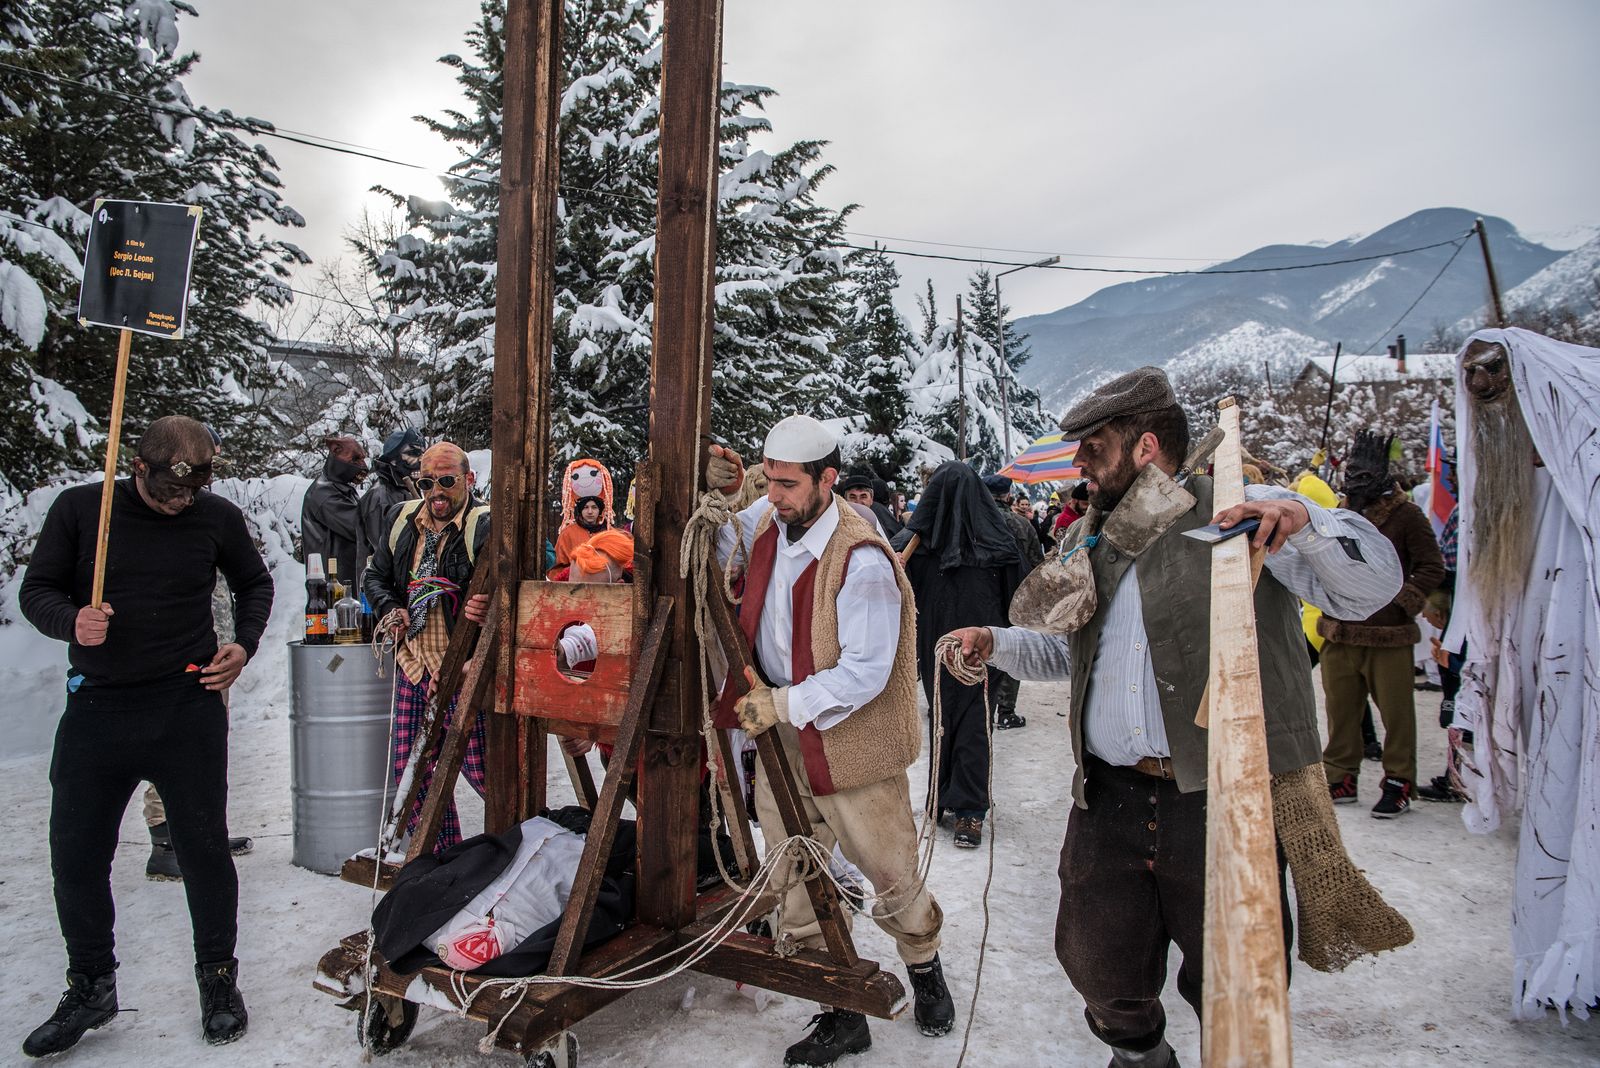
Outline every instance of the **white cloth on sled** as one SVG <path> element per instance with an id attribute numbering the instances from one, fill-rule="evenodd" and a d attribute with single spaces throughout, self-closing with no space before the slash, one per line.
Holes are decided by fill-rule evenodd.
<path id="1" fill-rule="evenodd" d="M 501 874 L 429 938 L 428 944 L 449 967 L 469 971 L 518 946 L 527 936 L 563 916 L 578 869 L 586 840 L 542 816 L 522 823 L 522 837 L 517 853 Z"/>
<path id="2" fill-rule="evenodd" d="M 1600 567 L 1595 539 L 1600 530 L 1600 350 L 1558 342 L 1521 329 L 1479 331 L 1473 337 L 1507 347 L 1516 395 L 1543 467 L 1533 472 L 1536 533 L 1527 589 L 1520 600 L 1492 619 L 1476 596 L 1470 579 L 1476 464 L 1471 436 L 1472 399 L 1457 375 L 1456 421 L 1459 443 L 1460 567 L 1453 617 L 1443 645 L 1453 652 L 1466 645 L 1466 659 L 1455 707 L 1455 725 L 1474 732 L 1473 752 L 1461 771 L 1469 799 L 1462 817 L 1471 831 L 1492 832 L 1519 803 L 1523 806 L 1513 902 L 1513 1017 L 1537 1017 L 1549 1006 L 1584 1017 L 1600 995 L 1600 592 Z"/>

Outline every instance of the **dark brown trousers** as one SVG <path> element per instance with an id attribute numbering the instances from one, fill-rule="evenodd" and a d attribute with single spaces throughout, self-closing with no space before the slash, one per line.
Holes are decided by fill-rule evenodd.
<path id="1" fill-rule="evenodd" d="M 1055 937 L 1056 954 L 1071 983 L 1085 1001 L 1085 1015 L 1092 1033 L 1110 1046 L 1141 1052 L 1154 1048 L 1163 1039 L 1166 1019 L 1160 996 L 1166 982 L 1169 947 L 1175 941 L 1184 957 L 1177 978 L 1178 992 L 1199 1015 L 1202 1009 L 1206 792 L 1180 793 L 1176 784 L 1087 756 L 1085 763 L 1087 809 L 1071 809 L 1059 867 L 1061 894 Z M 1293 942 L 1281 849 L 1279 855 L 1280 895 L 1286 950 Z"/>

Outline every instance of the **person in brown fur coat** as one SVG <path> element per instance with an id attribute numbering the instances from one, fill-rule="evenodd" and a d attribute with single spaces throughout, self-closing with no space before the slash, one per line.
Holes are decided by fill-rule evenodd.
<path id="1" fill-rule="evenodd" d="M 1427 597 L 1444 579 L 1443 561 L 1426 515 L 1401 492 L 1388 467 L 1392 437 L 1361 431 L 1344 466 L 1345 506 L 1363 515 L 1393 544 L 1402 566 L 1405 582 L 1391 602 L 1362 621 L 1339 620 L 1325 613 L 1317 627 L 1325 641 L 1320 662 L 1328 723 L 1328 738 L 1323 757 L 1331 795 L 1336 804 L 1355 803 L 1363 747 L 1361 730 L 1362 710 L 1369 694 L 1378 707 L 1385 729 L 1382 759 L 1384 774 L 1380 798 L 1372 810 L 1374 818 L 1394 818 L 1408 811 L 1416 777 L 1416 731 L 1412 665 L 1413 649 L 1421 634 L 1414 618 L 1423 610 Z"/>

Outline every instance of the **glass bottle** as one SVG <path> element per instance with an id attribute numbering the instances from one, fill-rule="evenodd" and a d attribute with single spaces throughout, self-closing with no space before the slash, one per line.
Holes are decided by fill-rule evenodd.
<path id="1" fill-rule="evenodd" d="M 305 614 L 303 645 L 330 645 L 327 587 L 321 554 L 313 553 L 307 556 L 307 598 Z"/>

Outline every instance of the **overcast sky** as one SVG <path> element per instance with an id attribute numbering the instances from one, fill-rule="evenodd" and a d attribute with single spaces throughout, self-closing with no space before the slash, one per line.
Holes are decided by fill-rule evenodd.
<path id="1" fill-rule="evenodd" d="M 876 235 L 890 247 L 1019 261 L 1053 253 L 1076 265 L 1185 267 L 1233 257 L 1265 244 L 1336 239 L 1369 232 L 1423 207 L 1454 206 L 1505 217 L 1529 236 L 1565 247 L 1600 222 L 1599 5 L 1585 0 L 1357 0 L 1315 5 L 1243 0 L 1089 3 L 1047 0 L 726 0 L 725 77 L 779 90 L 769 109 L 776 144 L 810 137 L 830 141 L 824 159 L 838 168 L 821 190 L 824 203 L 860 205 L 850 225 L 866 244 Z M 461 106 L 452 74 L 436 57 L 459 50 L 478 8 L 471 0 L 194 0 L 201 17 L 182 20 L 183 45 L 203 57 L 187 84 L 196 102 L 269 119 L 279 126 L 378 148 L 386 155 L 442 170 L 456 157 L 410 116 Z M 342 255 L 340 235 L 368 202 L 373 183 L 435 197 L 441 186 L 428 174 L 269 140 L 286 184 L 286 197 L 309 221 L 296 238 L 317 260 Z M 1080 300 L 1116 276 L 1028 270 L 1006 279 L 1005 297 L 1017 315 L 1046 312 Z M 945 302 L 974 265 L 900 258 L 906 300 L 930 276 Z"/>

